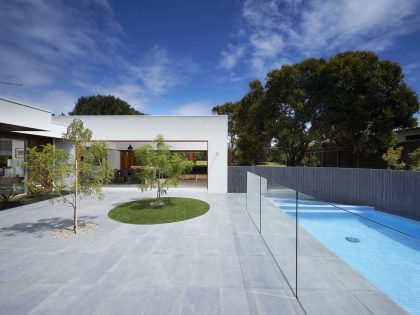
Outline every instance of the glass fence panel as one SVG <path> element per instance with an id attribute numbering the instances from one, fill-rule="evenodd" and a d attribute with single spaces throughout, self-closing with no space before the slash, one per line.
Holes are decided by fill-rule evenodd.
<path id="1" fill-rule="evenodd" d="M 260 203 L 261 197 L 260 199 L 261 191 L 261 177 L 257 175 L 247 171 L 247 183 L 246 204 L 246 208 L 251 218 L 259 231 L 260 228 Z"/>
<path id="2" fill-rule="evenodd" d="M 319 291 L 323 291 L 324 303 L 330 308 L 340 307 L 341 303 L 351 303 L 348 299 L 356 299 L 356 304 L 366 296 L 354 297 L 365 292 L 370 291 L 383 303 L 394 313 L 402 313 L 406 311 L 411 314 L 420 314 L 420 300 L 417 295 L 420 290 L 420 222 L 379 211 L 371 207 L 355 205 L 347 205 L 325 202 L 254 174 L 248 172 L 247 181 L 247 209 L 261 235 L 262 239 L 273 256 L 289 286 L 298 299 L 302 293 L 305 297 L 301 303 L 304 308 L 306 302 L 319 298 Z"/>
<path id="3" fill-rule="evenodd" d="M 289 217 L 296 217 L 296 191 L 292 189 L 280 185 L 272 181 L 268 182 L 264 178 L 262 187 L 261 214 L 261 236 L 269 249 L 283 274 L 287 283 L 295 295 L 297 294 L 296 280 L 298 275 L 296 266 L 297 262 L 297 251 L 296 247 L 297 236 L 296 221 Z"/>

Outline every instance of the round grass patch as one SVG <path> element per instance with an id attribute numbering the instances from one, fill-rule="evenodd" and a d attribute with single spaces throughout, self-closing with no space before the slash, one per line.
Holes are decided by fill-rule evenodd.
<path id="1" fill-rule="evenodd" d="M 116 207 L 109 211 L 108 216 L 112 219 L 119 222 L 133 224 L 157 224 L 168 223 L 186 220 L 205 214 L 210 208 L 209 204 L 200 200 L 189 198 L 165 197 L 160 200 L 165 204 L 161 205 L 152 205 L 156 200 L 155 198 L 147 199 L 143 199 L 123 204 Z"/>

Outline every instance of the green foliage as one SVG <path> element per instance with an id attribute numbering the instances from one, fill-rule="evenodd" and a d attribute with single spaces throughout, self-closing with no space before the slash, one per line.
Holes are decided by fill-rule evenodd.
<path id="1" fill-rule="evenodd" d="M 287 165 L 300 165 L 306 154 L 309 144 L 316 139 L 317 132 L 315 121 L 316 112 L 317 78 L 320 69 L 325 62 L 323 60 L 311 59 L 307 59 L 301 63 L 293 65 L 286 65 L 279 69 L 268 73 L 266 87 L 267 87 L 266 98 L 269 115 L 267 124 L 270 126 L 270 133 L 275 141 L 276 147 L 284 151 Z"/>
<path id="2" fill-rule="evenodd" d="M 141 191 L 157 188 L 157 198 L 159 199 L 162 195 L 167 193 L 169 185 L 177 186 L 181 178 L 181 176 L 192 169 L 193 163 L 184 159 L 182 155 L 178 153 L 171 153 L 169 146 L 165 144 L 163 136 L 159 135 L 154 140 L 155 149 L 150 145 L 145 145 L 135 149 L 134 153 L 137 161 L 139 161 L 141 165 L 145 167 L 139 174 L 140 182 L 139 187 Z"/>
<path id="3" fill-rule="evenodd" d="M 237 108 L 237 103 L 229 102 L 226 103 L 222 105 L 214 106 L 212 110 L 213 114 L 222 115 L 227 115 L 228 117 L 228 134 L 230 146 L 231 149 L 234 149 L 236 144 L 236 133 L 235 124 L 234 113 L 236 106 Z"/>
<path id="4" fill-rule="evenodd" d="M 408 154 L 410 159 L 411 159 L 412 163 L 410 166 L 413 171 L 420 171 L 420 148 L 417 148 L 416 150 Z"/>
<path id="5" fill-rule="evenodd" d="M 413 115 L 419 110 L 418 96 L 406 85 L 400 64 L 381 59 L 375 53 L 367 51 L 352 51 L 339 54 L 327 60 L 310 58 L 300 63 L 284 66 L 268 73 L 265 89 L 259 81 L 251 81 L 249 93 L 241 101 L 214 107 L 214 113 L 230 115 L 230 131 L 236 146 L 234 157 L 237 164 L 255 164 L 264 160 L 271 145 L 284 152 L 288 165 L 314 164 L 318 163 L 309 159 L 304 160 L 309 146 L 316 144 L 320 145 L 327 144 L 336 148 L 352 148 L 353 152 L 373 153 L 384 150 L 393 145 L 393 130 L 415 126 Z"/>
<path id="6" fill-rule="evenodd" d="M 68 115 L 141 115 L 143 114 L 132 107 L 125 101 L 115 97 L 111 95 L 106 96 L 100 95 L 95 95 L 97 96 L 80 97 L 77 101 L 73 110 Z"/>
<path id="7" fill-rule="evenodd" d="M 55 183 L 57 191 L 65 190 L 71 192 L 71 195 L 62 196 L 64 203 L 68 204 L 74 207 L 77 201 L 77 197 L 90 196 L 96 194 L 100 200 L 103 196 L 102 191 L 102 184 L 110 182 L 113 176 L 113 172 L 110 168 L 107 158 L 107 147 L 105 141 L 100 141 L 90 142 L 92 135 L 91 130 L 85 128 L 81 120 L 76 119 L 68 126 L 66 134 L 63 137 L 63 141 L 73 145 L 75 149 L 75 156 L 68 156 L 68 159 L 57 164 L 60 166 L 60 176 L 56 179 Z"/>
<path id="8" fill-rule="evenodd" d="M 8 202 L 10 201 L 18 194 L 15 187 L 8 189 L 1 189 L 0 192 L 0 201 L 3 202 Z"/>
<path id="9" fill-rule="evenodd" d="M 235 129 L 237 133 L 236 149 L 234 153 L 234 158 L 237 164 L 244 165 L 255 165 L 266 160 L 270 144 L 271 137 L 266 131 L 266 122 L 265 95 L 264 88 L 259 80 L 257 80 L 250 83 L 250 91 L 237 104 L 234 113 L 235 125 Z"/>
<path id="10" fill-rule="evenodd" d="M 101 141 L 97 142 L 90 142 L 92 136 L 92 132 L 83 126 L 83 121 L 76 119 L 68 126 L 66 134 L 63 135 L 63 140 L 72 145 L 75 149 L 75 155 L 73 156 L 60 149 L 55 148 L 51 145 L 46 145 L 39 148 L 34 148 L 29 150 L 28 159 L 28 167 L 30 171 L 31 179 L 30 184 L 39 184 L 45 187 L 52 187 L 55 193 L 61 198 L 56 201 L 60 201 L 67 205 L 72 207 L 74 212 L 74 230 L 77 234 L 77 220 L 78 200 L 84 196 L 97 195 L 100 200 L 103 197 L 102 192 L 102 184 L 110 181 L 113 175 L 112 171 L 107 160 L 107 150 L 106 143 Z M 50 201 L 54 202 L 54 198 Z"/>
<path id="11" fill-rule="evenodd" d="M 387 151 L 382 155 L 382 159 L 387 163 L 389 168 L 397 170 L 401 170 L 406 168 L 406 163 L 402 162 L 401 160 L 401 156 L 403 149 L 402 145 L 398 147 L 394 148 L 395 147 L 389 147 Z"/>
<path id="12" fill-rule="evenodd" d="M 392 145 L 393 135 L 393 130 L 400 128 L 413 127 L 415 122 L 413 115 L 419 108 L 417 96 L 406 84 L 400 65 L 387 60 L 381 61 L 375 53 L 366 51 L 340 53 L 328 60 L 322 68 L 319 75 L 320 93 L 317 101 L 318 111 L 320 115 L 318 122 L 318 127 L 323 138 L 334 142 L 337 147 L 351 147 L 354 151 L 375 152 L 385 149 Z"/>
<path id="13" fill-rule="evenodd" d="M 25 181 L 25 185 L 27 193 L 31 196 L 36 197 L 41 196 L 44 192 L 44 188 L 42 185 L 31 179 Z"/>
<path id="14" fill-rule="evenodd" d="M 68 160 L 68 153 L 62 150 L 56 148 L 51 144 L 49 143 L 38 147 L 28 148 L 27 160 L 26 164 L 30 177 L 30 181 L 27 182 L 27 188 L 31 189 L 33 187 L 39 185 L 46 191 L 52 191 L 52 186 L 57 176 L 60 177 L 60 169 L 57 164 L 59 161 Z"/>

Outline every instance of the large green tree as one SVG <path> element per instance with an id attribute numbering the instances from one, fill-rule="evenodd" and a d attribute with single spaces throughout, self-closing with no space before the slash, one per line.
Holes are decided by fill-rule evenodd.
<path id="1" fill-rule="evenodd" d="M 266 86 L 267 90 L 266 95 L 266 107 L 268 115 L 266 115 L 266 123 L 269 127 L 270 133 L 275 142 L 276 147 L 285 152 L 287 165 L 300 165 L 307 151 L 309 144 L 316 139 L 317 133 L 317 126 L 316 122 L 317 110 L 318 83 L 317 79 L 320 68 L 326 63 L 321 59 L 307 59 L 301 63 L 292 65 L 284 65 L 282 68 L 268 72 Z"/>
<path id="2" fill-rule="evenodd" d="M 77 101 L 73 110 L 74 111 L 69 112 L 69 115 L 144 115 L 132 107 L 125 101 L 121 99 L 111 95 L 106 96 L 102 95 L 95 95 L 97 96 L 80 97 Z"/>
<path id="3" fill-rule="evenodd" d="M 342 52 L 327 60 L 310 58 L 300 63 L 284 66 L 268 73 L 265 89 L 259 81 L 250 82 L 250 90 L 238 103 L 228 103 L 214 108 L 214 113 L 231 115 L 230 127 L 236 144 L 235 161 L 240 164 L 255 164 L 265 159 L 266 152 L 273 139 L 276 147 L 285 153 L 288 165 L 301 165 L 309 147 L 322 147 L 326 145 L 337 149 L 350 148 L 355 152 L 374 153 L 383 152 L 393 144 L 393 130 L 415 126 L 413 115 L 420 109 L 417 96 L 405 82 L 401 67 L 396 63 L 380 59 L 375 53 L 367 51 Z"/>
<path id="4" fill-rule="evenodd" d="M 415 123 L 413 116 L 419 109 L 418 99 L 416 94 L 405 84 L 403 72 L 399 64 L 386 60 L 380 60 L 375 53 L 367 51 L 351 51 L 338 54 L 327 61 L 322 68 L 318 78 L 320 95 L 317 100 L 317 110 L 320 116 L 317 121 L 320 131 L 321 139 L 331 141 L 338 147 L 350 147 L 355 152 L 360 151 L 373 153 L 385 150 L 393 143 L 393 130 L 401 128 L 412 127 Z"/>
<path id="5" fill-rule="evenodd" d="M 235 155 L 235 160 L 238 164 L 249 165 L 254 165 L 266 160 L 268 150 L 270 146 L 271 137 L 266 128 L 266 110 L 265 93 L 263 85 L 258 79 L 249 83 L 250 91 L 238 102 L 234 111 L 235 129 L 237 135 Z"/>
<path id="6" fill-rule="evenodd" d="M 236 138 L 235 122 L 234 115 L 235 108 L 237 107 L 237 103 L 231 102 L 227 102 L 226 104 L 214 106 L 212 110 L 213 114 L 222 115 L 227 115 L 228 117 L 228 135 L 231 149 L 234 149 L 236 144 L 235 142 Z"/>

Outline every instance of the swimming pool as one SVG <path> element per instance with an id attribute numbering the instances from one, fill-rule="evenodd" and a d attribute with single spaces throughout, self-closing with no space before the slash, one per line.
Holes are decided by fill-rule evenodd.
<path id="1" fill-rule="evenodd" d="M 311 234 L 342 259 L 365 277 L 411 314 L 420 314 L 420 222 L 385 213 L 366 206 L 334 205 L 311 199 L 298 201 L 299 225 Z M 295 200 L 283 198 L 269 198 L 272 202 L 295 220 Z"/>

